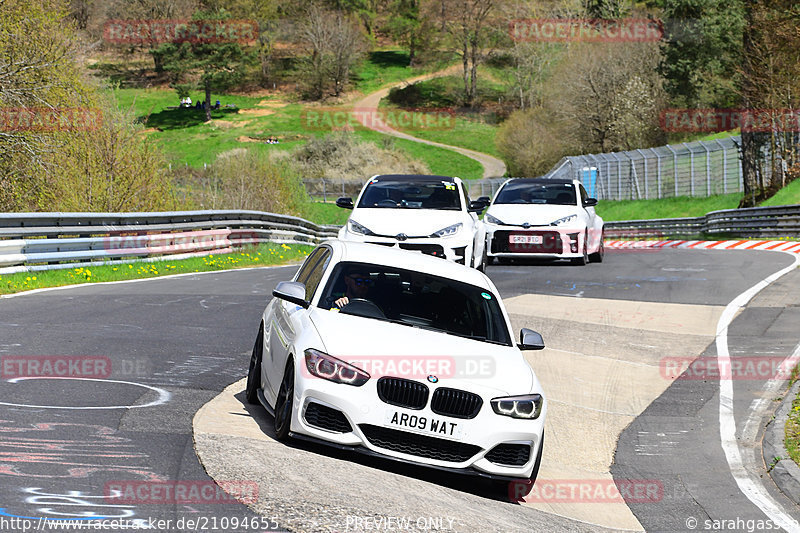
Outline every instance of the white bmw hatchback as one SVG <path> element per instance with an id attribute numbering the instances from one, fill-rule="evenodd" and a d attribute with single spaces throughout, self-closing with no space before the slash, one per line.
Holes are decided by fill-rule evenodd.
<path id="1" fill-rule="evenodd" d="M 590 261 L 601 262 L 604 256 L 603 233 L 604 220 L 595 213 L 596 199 L 590 198 L 580 181 L 574 180 L 531 178 L 516 178 L 506 181 L 497 192 L 484 217 L 487 236 L 487 252 L 489 264 L 498 257 L 502 262 L 517 258 L 535 257 L 553 259 L 570 259 L 572 263 L 583 265 Z"/>
<path id="2" fill-rule="evenodd" d="M 354 211 L 339 233 L 339 239 L 396 247 L 441 257 L 482 270 L 485 265 L 485 228 L 478 217 L 486 203 L 470 201 L 462 180 L 456 177 L 425 175 L 376 175 L 367 181 L 354 204 L 351 198 L 338 198 L 337 205 Z"/>
<path id="3" fill-rule="evenodd" d="M 515 343 L 508 316 L 492 282 L 478 271 L 421 254 L 363 244 L 333 240 L 319 246 L 309 256 L 291 282 L 280 282 L 265 310 L 250 361 L 246 392 L 247 401 L 261 404 L 274 415 L 275 432 L 279 440 L 295 437 L 401 461 L 491 478 L 503 482 L 535 479 L 540 461 L 547 404 L 539 381 L 520 351 L 545 348 L 540 334 L 523 328 L 519 344 Z"/>

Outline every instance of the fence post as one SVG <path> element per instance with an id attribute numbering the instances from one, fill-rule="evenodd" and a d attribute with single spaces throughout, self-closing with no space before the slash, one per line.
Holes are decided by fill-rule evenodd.
<path id="1" fill-rule="evenodd" d="M 326 187 L 325 180 L 323 176 L 322 180 L 323 196 L 323 202 L 327 202 Z"/>
<path id="2" fill-rule="evenodd" d="M 644 168 L 644 179 L 645 199 L 649 199 L 648 176 L 648 169 L 647 158 L 640 148 L 636 150 L 642 157 Z"/>
<path id="3" fill-rule="evenodd" d="M 710 168 L 710 152 L 703 142 L 704 141 L 698 141 L 705 151 L 706 155 L 706 171 L 707 193 L 707 197 L 711 196 L 711 186 L 710 179 L 711 181 Z"/>
<path id="4" fill-rule="evenodd" d="M 661 158 L 659 153 L 654 148 L 650 148 L 651 152 L 656 156 L 657 160 L 657 181 L 658 199 L 661 199 L 662 195 L 662 191 L 661 168 Z"/>
<path id="5" fill-rule="evenodd" d="M 667 143 L 666 147 L 672 152 L 673 156 L 674 185 L 674 196 L 677 197 L 679 196 L 678 180 L 677 165 L 677 152 Z"/>
<path id="6" fill-rule="evenodd" d="M 690 160 L 690 196 L 694 198 L 694 153 L 685 141 L 682 145 L 687 148 L 689 152 Z"/>
<path id="7" fill-rule="evenodd" d="M 619 158 L 614 151 L 608 155 L 611 155 L 616 160 L 617 164 L 617 191 L 616 200 L 622 200 L 621 185 L 621 162 Z"/>
<path id="8" fill-rule="evenodd" d="M 719 145 L 722 150 L 723 174 L 723 194 L 727 194 L 727 150 L 723 144 L 721 143 L 719 139 L 715 139 L 715 142 Z"/>

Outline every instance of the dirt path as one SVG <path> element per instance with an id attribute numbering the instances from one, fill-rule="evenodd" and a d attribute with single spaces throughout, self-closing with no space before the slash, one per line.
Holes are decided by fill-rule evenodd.
<path id="1" fill-rule="evenodd" d="M 372 93 L 353 104 L 359 111 L 357 118 L 364 126 L 374 131 L 404 139 L 454 151 L 479 162 L 484 167 L 483 178 L 490 178 L 501 177 L 505 175 L 507 168 L 503 161 L 491 155 L 460 147 L 448 145 L 415 137 L 406 133 L 398 131 L 382 124 L 376 126 L 375 121 L 366 119 L 365 117 L 374 116 L 381 99 L 387 97 L 391 88 L 439 77 L 446 76 L 457 72 L 462 68 L 458 65 L 454 65 L 443 70 L 428 74 L 417 76 Z"/>

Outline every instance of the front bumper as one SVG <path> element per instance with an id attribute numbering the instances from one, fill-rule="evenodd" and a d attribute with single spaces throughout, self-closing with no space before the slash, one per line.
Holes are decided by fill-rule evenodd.
<path id="1" fill-rule="evenodd" d="M 526 228 L 521 226 L 495 225 L 486 224 L 487 232 L 487 257 L 497 257 L 520 258 L 529 257 L 552 258 L 562 258 L 569 259 L 582 257 L 585 244 L 586 229 L 581 227 L 535 226 Z M 532 237 L 536 236 L 541 237 L 541 243 L 533 244 L 527 244 L 511 243 L 509 238 L 513 235 Z"/>
<path id="2" fill-rule="evenodd" d="M 422 409 L 410 409 L 387 404 L 378 398 L 376 379 L 371 379 L 360 388 L 331 382 L 297 372 L 291 430 L 295 436 L 314 439 L 340 448 L 445 470 L 498 479 L 530 478 L 541 441 L 546 413 L 546 402 L 537 420 L 521 420 L 494 414 L 489 401 L 493 395 L 470 390 L 482 397 L 484 403 L 477 416 L 471 419 L 456 418 L 439 415 L 431 411 L 430 402 Z M 460 425 L 460 438 L 424 435 L 398 428 L 387 423 L 387 411 L 441 420 Z M 525 464 L 510 466 L 494 462 L 489 458 L 497 458 L 497 445 L 530 446 Z M 311 404 L 323 405 L 327 413 L 337 412 L 348 422 L 350 432 L 339 426 L 336 431 L 320 428 L 320 417 L 307 417 Z M 466 457 L 462 460 L 443 460 L 426 456 L 414 443 L 420 440 L 433 439 L 436 445 L 447 451 L 450 447 Z M 375 437 L 376 432 L 384 435 L 388 433 L 399 440 L 398 447 L 391 444 L 381 445 L 385 441 Z M 437 386 L 429 386 L 432 395 Z"/>
<path id="3" fill-rule="evenodd" d="M 366 243 L 399 248 L 411 251 L 416 251 L 450 260 L 460 264 L 470 266 L 472 253 L 472 239 L 457 236 L 439 238 L 429 237 L 419 238 L 415 237 L 400 241 L 394 237 L 368 236 L 354 233 L 345 229 L 339 234 L 339 238 L 343 240 Z"/>

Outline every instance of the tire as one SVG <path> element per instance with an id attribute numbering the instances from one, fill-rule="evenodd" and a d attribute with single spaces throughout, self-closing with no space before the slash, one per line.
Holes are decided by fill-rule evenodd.
<path id="1" fill-rule="evenodd" d="M 485 273 L 486 267 L 488 263 L 487 248 L 485 244 L 483 251 L 480 263 L 477 268 L 477 270 L 483 273 Z"/>
<path id="2" fill-rule="evenodd" d="M 294 385 L 294 364 L 292 359 L 290 358 L 287 364 L 282 381 L 280 385 L 275 404 L 274 415 L 274 427 L 277 440 L 282 441 L 288 440 L 291 426 L 291 420 L 293 407 Z"/>
<path id="3" fill-rule="evenodd" d="M 584 243 L 582 256 L 578 258 L 571 259 L 571 265 L 581 266 L 586 265 L 589 261 L 587 246 L 587 241 L 588 233 L 584 239 Z"/>
<path id="4" fill-rule="evenodd" d="M 261 369 L 261 365 L 263 357 L 263 350 L 264 326 L 261 324 L 253 349 L 249 364 L 246 388 L 246 399 L 249 404 L 259 404 L 258 391 L 260 387 Z"/>
<path id="5" fill-rule="evenodd" d="M 599 263 L 603 262 L 604 256 L 604 235 L 601 234 L 600 244 L 597 252 L 589 255 L 589 261 Z"/>
<path id="6" fill-rule="evenodd" d="M 532 491 L 533 487 L 538 476 L 542 458 L 544 443 L 544 431 L 543 433 L 532 472 L 529 478 L 511 482 L 511 484 L 506 484 L 506 492 L 505 496 L 512 501 L 519 502 Z"/>

